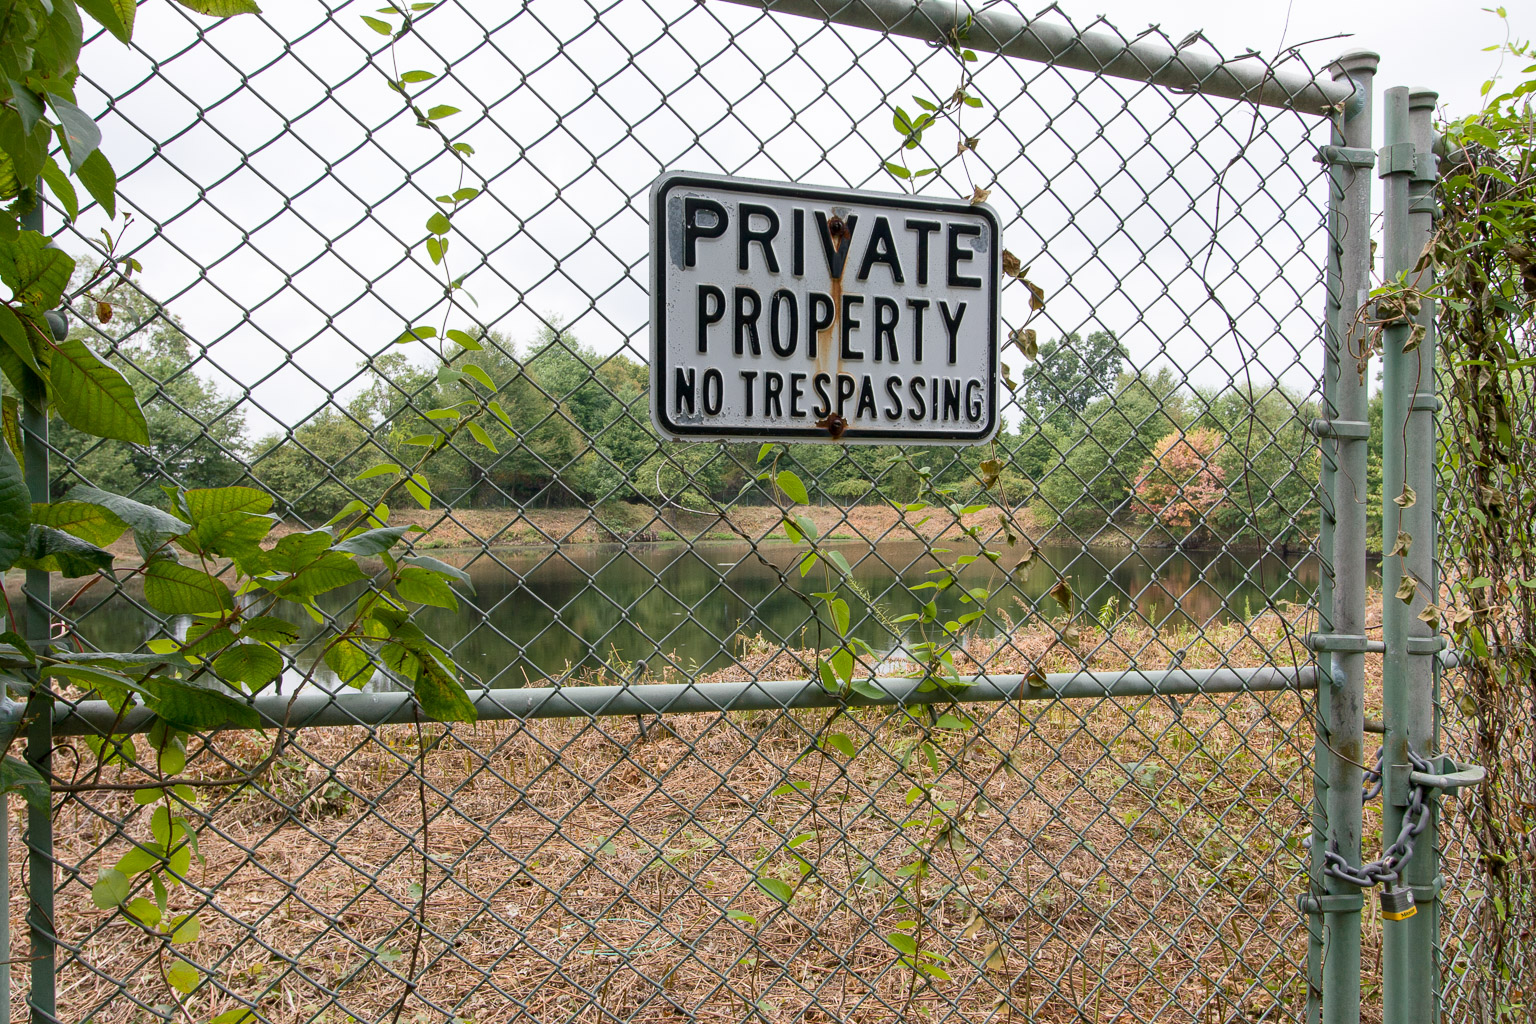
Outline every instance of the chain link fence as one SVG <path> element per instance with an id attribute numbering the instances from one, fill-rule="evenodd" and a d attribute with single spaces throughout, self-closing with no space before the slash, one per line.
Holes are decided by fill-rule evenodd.
<path id="1" fill-rule="evenodd" d="M 422 608 L 417 620 L 485 692 L 476 726 L 424 724 L 385 674 L 356 693 L 319 668 L 306 621 L 284 678 L 257 700 L 272 729 L 199 735 L 186 742 L 184 774 L 204 784 L 172 793 L 202 825 L 159 912 L 199 915 L 200 934 L 171 945 L 91 901 L 95 878 L 159 828 L 125 767 L 98 768 L 92 751 L 114 724 L 74 691 L 60 690 L 54 920 L 59 1020 L 461 1021 L 1026 1019 L 1289 1021 L 1307 1016 L 1307 854 L 1317 630 L 1321 386 L 1328 203 L 1326 95 L 1299 53 L 1222 55 L 1207 41 L 990 8 L 959 34 L 883 3 L 848 5 L 839 23 L 736 4 L 626 0 L 609 4 L 437 4 L 389 40 L 353 6 L 299 4 L 209 27 L 164 4 L 143 8 L 135 45 L 91 42 L 81 105 L 99 110 L 128 219 L 86 212 L 58 241 L 139 266 L 75 296 L 72 328 L 126 371 L 151 419 L 151 446 L 96 442 L 54 425 L 51 465 L 57 496 L 83 482 L 155 502 L 162 487 L 250 483 L 275 493 L 287 529 L 321 525 L 350 501 L 379 501 L 373 464 L 411 461 L 447 386 L 424 347 L 458 358 L 445 333 L 398 345 L 414 324 L 460 329 L 497 385 L 511 435 L 496 452 L 457 441 L 425 466 L 421 503 L 392 513 L 423 528 L 410 542 L 468 574 L 454 607 Z M 877 654 L 867 669 L 901 700 L 839 702 L 816 682 L 818 653 L 833 643 L 806 596 L 829 585 L 781 536 L 782 497 L 761 484 L 758 445 L 661 443 L 648 421 L 647 191 L 664 168 L 865 189 L 990 197 L 1008 245 L 1046 296 L 1036 319 L 1023 279 L 1002 289 L 1004 335 L 1032 321 L 1040 346 L 1005 346 L 1004 431 L 978 450 L 796 445 L 776 457 L 805 480 L 818 533 L 849 564 L 851 630 Z M 96 578 L 52 597 L 60 641 L 116 649 L 187 633 L 148 608 L 136 583 Z M 972 587 L 987 591 L 955 657 L 968 701 L 915 689 L 912 612 L 962 615 Z M 943 114 L 910 150 L 892 114 L 928 103 Z M 921 589 L 959 555 L 963 587 Z M 367 591 L 332 593 L 334 615 Z M 451 237 L 428 221 L 450 209 Z"/>

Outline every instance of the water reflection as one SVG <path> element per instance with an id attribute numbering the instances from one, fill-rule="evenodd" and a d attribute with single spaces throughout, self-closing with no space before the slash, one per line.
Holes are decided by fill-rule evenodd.
<path id="1" fill-rule="evenodd" d="M 650 658 L 653 673 L 668 659 L 688 671 L 708 671 L 731 663 L 745 635 L 800 647 L 828 643 L 801 597 L 829 588 L 822 565 L 802 577 L 797 566 L 802 550 L 786 544 L 762 544 L 755 553 L 742 542 L 703 542 L 696 544 L 584 545 L 553 549 L 513 549 L 442 556 L 470 572 L 476 594 L 463 594 L 458 612 L 423 607 L 416 617 L 423 629 L 488 686 L 524 686 L 599 665 Z M 994 564 L 982 558 L 963 569 L 962 583 L 992 591 L 987 607 L 995 613 L 976 625 L 986 637 L 1038 606 L 1050 617 L 1060 612 L 1048 591 L 1064 576 L 1090 614 L 1111 603 L 1165 625 L 1215 622 L 1263 611 L 1267 598 L 1304 602 L 1317 585 L 1314 560 L 1228 553 L 1042 546 L 1027 566 L 1013 550 Z M 865 597 L 843 590 L 852 608 L 854 632 L 877 650 L 892 650 L 901 640 L 889 623 L 935 595 L 931 588 L 912 594 L 907 588 L 938 578 L 939 558 L 965 552 L 960 541 L 937 557 L 916 541 L 869 544 L 855 541 L 830 544 L 854 565 L 854 582 Z M 80 633 L 99 646 L 120 650 L 157 635 L 157 624 L 123 596 L 80 610 Z M 938 609 L 948 618 L 965 611 L 959 587 L 937 594 Z M 327 595 L 338 612 L 357 592 Z M 324 686 L 335 682 L 322 668 L 317 677 Z M 315 627 L 306 619 L 297 623 L 312 637 Z"/>

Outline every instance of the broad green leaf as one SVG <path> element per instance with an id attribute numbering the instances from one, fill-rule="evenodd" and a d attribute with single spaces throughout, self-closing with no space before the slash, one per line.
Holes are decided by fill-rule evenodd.
<path id="1" fill-rule="evenodd" d="M 76 178 L 84 185 L 90 194 L 100 205 L 109 218 L 115 218 L 116 188 L 116 174 L 110 163 L 99 148 L 89 156 L 76 174 Z"/>
<path id="2" fill-rule="evenodd" d="M 850 758 L 856 757 L 857 749 L 855 743 L 849 736 L 843 733 L 835 733 L 827 736 L 824 741 L 824 746 L 829 746 Z"/>
<path id="3" fill-rule="evenodd" d="M 464 363 L 463 373 L 490 391 L 496 391 L 496 386 L 487 372 L 479 366 L 473 363 Z"/>
<path id="4" fill-rule="evenodd" d="M 262 489 L 244 486 L 227 486 L 214 488 L 197 488 L 183 492 L 182 499 L 195 524 L 204 517 L 223 513 L 242 512 L 254 514 L 270 513 L 273 505 L 273 496 Z"/>
<path id="5" fill-rule="evenodd" d="M 162 915 L 158 907 L 150 899 L 141 896 L 133 899 L 123 908 L 125 912 L 142 923 L 147 927 L 152 928 L 157 927 L 162 919 Z M 138 798 L 140 791 L 135 791 L 135 798 Z"/>
<path id="6" fill-rule="evenodd" d="M 361 646 L 350 640 L 341 640 L 328 647 L 324 657 L 325 663 L 336 675 L 341 682 L 347 685 L 360 688 L 372 679 L 374 672 L 373 664 L 368 654 Z"/>
<path id="7" fill-rule="evenodd" d="M 356 534 L 333 545 L 333 550 L 361 556 L 377 555 L 394 547 L 411 528 L 408 524 L 400 526 L 383 527 Z"/>
<path id="8" fill-rule="evenodd" d="M 223 692 L 195 684 L 160 676 L 146 679 L 143 685 L 151 709 L 169 724 L 187 731 L 203 731 L 226 727 L 255 729 L 261 726 L 260 716 L 250 705 Z"/>
<path id="9" fill-rule="evenodd" d="M 225 612 L 233 609 L 233 598 L 228 586 L 202 570 L 166 560 L 156 560 L 149 565 L 144 574 L 144 595 L 147 602 L 158 611 L 170 615 Z"/>
<path id="10" fill-rule="evenodd" d="M 253 692 L 267 685 L 280 676 L 283 670 L 283 659 L 280 653 L 263 643 L 241 643 L 227 649 L 214 662 L 214 673 L 223 681 L 243 684 Z"/>
<path id="11" fill-rule="evenodd" d="M 258 553 L 262 542 L 276 524 L 275 517 L 244 512 L 225 512 L 202 516 L 188 539 L 200 550 L 222 556 L 235 556 Z"/>
<path id="12" fill-rule="evenodd" d="M 852 571 L 851 566 L 846 557 L 841 551 L 832 550 L 825 553 L 828 560 L 834 564 L 844 576 L 852 576 Z"/>
<path id="13" fill-rule="evenodd" d="M 30 528 L 22 552 L 13 563 L 13 567 L 60 573 L 69 579 L 93 575 L 98 571 L 112 567 L 113 557 L 111 553 L 59 530 L 33 524 Z"/>
<path id="14" fill-rule="evenodd" d="M 850 607 L 844 599 L 836 598 L 830 604 L 830 610 L 835 628 L 839 637 L 846 637 L 849 631 L 851 618 Z"/>
<path id="15" fill-rule="evenodd" d="M 393 33 L 393 26 L 383 20 L 369 16 L 361 16 L 361 20 L 369 27 L 379 34 L 390 37 Z"/>
<path id="16" fill-rule="evenodd" d="M 401 81 L 408 84 L 414 84 L 430 80 L 438 77 L 434 73 L 422 70 L 413 70 L 402 73 Z"/>
<path id="17" fill-rule="evenodd" d="M 92 903 L 100 909 L 107 910 L 116 908 L 126 901 L 130 893 L 130 882 L 128 877 L 117 869 L 107 868 L 99 871 L 97 880 L 92 887 Z"/>
<path id="18" fill-rule="evenodd" d="M 412 474 L 404 483 L 405 488 L 412 498 L 424 509 L 431 509 L 431 497 L 426 479 L 419 474 Z"/>
<path id="19" fill-rule="evenodd" d="M 330 549 L 334 539 L 329 532 L 321 530 L 289 534 L 279 539 L 269 554 L 270 565 L 275 572 L 290 574 L 296 573 L 315 562 Z"/>
<path id="20" fill-rule="evenodd" d="M 435 120 L 445 118 L 456 114 L 460 112 L 460 108 L 444 104 L 435 105 L 428 109 L 426 116 L 428 120 Z"/>
<path id="21" fill-rule="evenodd" d="M 298 640 L 299 630 L 297 626 L 286 620 L 273 616 L 259 616 L 247 620 L 240 624 L 239 630 L 241 638 L 263 641 L 276 644 L 288 643 Z"/>
<path id="22" fill-rule="evenodd" d="M 450 219 L 441 211 L 436 211 L 427 219 L 426 228 L 430 233 L 437 235 L 447 234 L 451 229 Z"/>
<path id="23" fill-rule="evenodd" d="M 189 995 L 196 990 L 201 982 L 201 975 L 196 968 L 184 960 L 177 959 L 165 972 L 166 981 L 179 992 Z M 177 0 L 187 6 L 191 6 L 191 0 Z"/>
<path id="24" fill-rule="evenodd" d="M 838 677 L 846 684 L 851 682 L 855 661 L 852 651 L 848 647 L 844 646 L 833 653 L 830 659 L 833 668 Z"/>
<path id="25" fill-rule="evenodd" d="M 246 1007 L 237 1007 L 221 1013 L 209 1020 L 207 1024 L 258 1024 L 259 1019 L 254 1011 Z"/>
<path id="26" fill-rule="evenodd" d="M 467 351 L 483 351 L 483 345 L 471 335 L 461 330 L 451 329 L 446 332 L 446 337 Z"/>
<path id="27" fill-rule="evenodd" d="M 120 41 L 124 43 L 130 42 L 133 28 L 136 6 L 134 0 L 77 0 L 78 6 L 82 9 Z"/>
<path id="28" fill-rule="evenodd" d="M 395 339 L 395 344 L 405 344 L 420 340 L 427 340 L 437 336 L 436 327 L 422 325 L 410 328 Z"/>
<path id="29" fill-rule="evenodd" d="M 401 471 L 401 467 L 393 463 L 382 463 L 369 468 L 360 474 L 354 479 L 361 481 L 384 475 L 392 475 Z"/>
<path id="30" fill-rule="evenodd" d="M 400 560 L 406 564 L 423 567 L 434 572 L 450 576 L 466 584 L 470 584 L 473 591 L 471 576 L 464 570 L 430 556 L 418 555 L 411 555 Z"/>
<path id="31" fill-rule="evenodd" d="M 3 436 L 4 442 L 23 469 L 25 468 L 25 453 L 24 442 L 20 425 L 20 403 L 16 396 L 10 394 L 0 395 L 0 432 Z"/>
<path id="32" fill-rule="evenodd" d="M 106 668 L 83 665 L 58 665 L 49 668 L 48 673 L 56 678 L 67 679 L 87 690 L 96 692 L 100 697 L 115 707 L 122 707 L 128 700 L 131 694 L 139 691 L 139 686 L 134 680 L 123 674 Z"/>
<path id="33" fill-rule="evenodd" d="M 112 512 L 139 536 L 144 547 L 153 548 L 171 537 L 182 535 L 191 530 L 191 525 L 172 515 L 154 507 L 122 496 L 87 486 L 76 486 L 67 495 L 68 501 L 79 501 L 97 505 Z"/>
<path id="34" fill-rule="evenodd" d="M 458 602 L 452 590 L 440 575 L 426 568 L 412 565 L 402 568 L 395 586 L 396 591 L 402 599 L 431 606 L 457 610 Z"/>
<path id="35" fill-rule="evenodd" d="M 274 593 L 291 600 L 306 602 L 323 593 L 366 579 L 367 575 L 349 556 L 341 552 L 328 551 L 294 574 L 291 579 L 265 584 Z"/>
<path id="36" fill-rule="evenodd" d="M 474 705 L 461 683 L 449 673 L 437 658 L 422 655 L 421 660 L 421 670 L 415 681 L 414 692 L 424 712 L 434 720 L 446 722 L 452 721 L 473 722 L 478 716 Z"/>
<path id="37" fill-rule="evenodd" d="M 178 945 L 191 943 L 199 937 L 201 928 L 200 921 L 195 915 L 187 914 L 173 919 L 172 924 L 171 942 Z"/>
<path id="38" fill-rule="evenodd" d="M 142 444 L 149 444 L 147 423 L 131 387 L 121 373 L 104 362 L 78 339 L 70 338 L 56 344 L 50 361 L 51 391 L 57 411 L 64 420 L 81 431 L 97 436 Z"/>
<path id="39" fill-rule="evenodd" d="M 7 754 L 0 762 L 0 793 L 19 793 L 32 808 L 47 811 L 50 806 L 50 791 L 47 781 L 35 767 L 19 758 Z"/>
<path id="40" fill-rule="evenodd" d="M 32 522 L 61 530 L 92 544 L 103 547 L 117 541 L 128 529 L 128 525 L 109 509 L 93 503 L 71 499 L 47 504 L 32 504 L 31 509 Z"/>
<path id="41" fill-rule="evenodd" d="M 886 941 L 901 952 L 909 956 L 915 956 L 917 952 L 916 942 L 913 936 L 900 932 L 893 932 L 885 935 Z"/>
<path id="42" fill-rule="evenodd" d="M 792 901 L 794 894 L 793 888 L 787 883 L 779 879 L 763 876 L 759 876 L 754 879 L 756 885 L 766 893 L 783 903 L 788 904 Z"/>
<path id="43" fill-rule="evenodd" d="M 11 288 L 15 301 L 30 304 L 43 309 L 51 309 L 59 305 L 76 263 L 63 249 L 49 248 L 47 238 L 35 231 L 22 231 L 13 238 L 0 241 L 0 279 Z"/>
<path id="44" fill-rule="evenodd" d="M 252 0 L 176 0 L 183 6 L 198 13 L 215 17 L 224 18 L 246 13 L 261 13 L 261 8 Z"/>
<path id="45" fill-rule="evenodd" d="M 9 447 L 0 444 L 0 574 L 9 569 L 24 550 L 29 537 L 32 520 L 32 505 L 22 470 Z"/>
<path id="46" fill-rule="evenodd" d="M 63 130 L 71 171 L 78 173 L 85 160 L 101 146 L 101 132 L 94 120 L 66 99 L 51 93 L 48 98 Z"/>
<path id="47" fill-rule="evenodd" d="M 796 474 L 788 470 L 780 470 L 775 478 L 778 487 L 789 499 L 797 504 L 804 505 L 809 504 L 809 496 L 803 483 Z"/>
<path id="48" fill-rule="evenodd" d="M 488 433 L 475 419 L 467 422 L 467 428 L 476 441 L 494 453 L 499 454 L 498 449 Z"/>
<path id="49" fill-rule="evenodd" d="M 15 356 L 32 371 L 40 375 L 44 372 L 38 363 L 29 331 L 21 318 L 9 304 L 0 302 L 0 338 Z"/>

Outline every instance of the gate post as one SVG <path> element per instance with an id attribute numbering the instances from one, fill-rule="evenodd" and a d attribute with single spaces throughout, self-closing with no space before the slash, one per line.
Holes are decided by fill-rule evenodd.
<path id="1" fill-rule="evenodd" d="M 1389 845 L 1400 832 L 1412 789 L 1410 751 L 1424 758 L 1434 757 L 1437 738 L 1435 703 L 1438 674 L 1439 629 L 1420 617 L 1426 606 L 1439 603 L 1435 556 L 1436 371 L 1433 302 L 1425 298 L 1413 318 L 1389 327 L 1383 335 L 1383 544 L 1390 552 L 1382 561 L 1384 657 L 1383 842 Z M 1416 293 L 1429 291 L 1434 284 L 1430 267 L 1417 267 L 1432 230 L 1437 160 L 1432 151 L 1431 116 L 1437 93 L 1396 87 L 1387 91 L 1383 151 L 1385 276 L 1389 283 L 1406 274 L 1406 285 Z M 1417 913 L 1403 921 L 1383 921 L 1384 1019 L 1399 1024 L 1429 1024 L 1439 1019 L 1437 943 L 1439 930 L 1439 889 L 1435 790 L 1427 791 L 1427 825 L 1402 871 L 1401 883 L 1413 891 Z M 1414 585 L 1410 601 L 1393 596 L 1405 579 Z M 1398 503 L 1407 486 L 1415 498 Z M 1417 345 L 1410 339 L 1423 328 Z"/>
<path id="2" fill-rule="evenodd" d="M 1309 931 L 1307 1013 L 1308 1024 L 1354 1024 L 1359 1020 L 1361 894 L 1357 886 L 1324 873 L 1324 852 L 1332 848 L 1354 866 L 1360 863 L 1364 696 L 1367 447 L 1369 439 L 1367 391 L 1349 344 L 1354 313 L 1369 290 L 1370 269 L 1372 81 L 1380 58 L 1372 52 L 1354 51 L 1339 58 L 1330 69 L 1335 80 L 1348 79 L 1356 90 L 1333 120 L 1331 143 L 1320 153 L 1329 175 L 1328 248 L 1322 415 L 1313 428 L 1320 440 L 1322 508 L 1319 542 L 1323 562 L 1319 632 L 1313 645 L 1319 660 L 1309 891 L 1303 902 Z"/>

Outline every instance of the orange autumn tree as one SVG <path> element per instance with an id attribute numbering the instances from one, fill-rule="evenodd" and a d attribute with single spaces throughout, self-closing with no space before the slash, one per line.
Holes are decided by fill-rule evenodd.
<path id="1" fill-rule="evenodd" d="M 1172 532 L 1185 538 L 1205 527 L 1205 517 L 1225 496 L 1225 470 L 1215 462 L 1215 454 L 1223 442 L 1222 436 L 1212 429 L 1197 429 L 1188 432 L 1176 431 L 1159 441 L 1141 468 L 1134 490 L 1136 510 Z"/>

